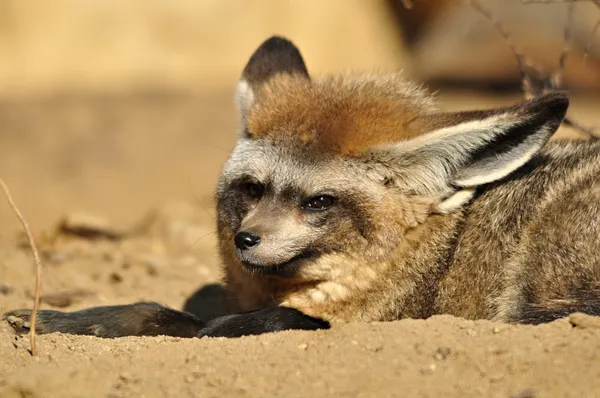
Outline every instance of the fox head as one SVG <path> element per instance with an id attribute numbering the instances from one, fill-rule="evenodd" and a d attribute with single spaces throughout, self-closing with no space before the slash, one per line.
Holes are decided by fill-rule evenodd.
<path id="1" fill-rule="evenodd" d="M 251 273 L 320 279 L 340 271 L 332 258 L 344 257 L 366 265 L 389 255 L 410 232 L 435 215 L 457 212 L 472 199 L 476 188 L 505 178 L 529 161 L 556 131 L 567 110 L 568 100 L 564 94 L 547 94 L 511 107 L 491 110 L 447 113 L 438 110 L 433 99 L 425 90 L 396 74 L 347 75 L 317 78 L 310 77 L 300 52 L 289 40 L 272 36 L 255 51 L 242 73 L 237 92 L 240 120 L 239 139 L 223 170 L 216 193 L 221 253 L 227 266 L 240 267 Z"/>

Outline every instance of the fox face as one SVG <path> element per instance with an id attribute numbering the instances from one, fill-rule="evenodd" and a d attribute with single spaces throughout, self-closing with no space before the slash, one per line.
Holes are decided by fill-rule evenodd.
<path id="1" fill-rule="evenodd" d="M 331 79 L 316 87 L 303 75 L 287 74 L 279 82 L 275 76 L 272 84 L 293 85 L 297 96 L 286 97 L 290 103 L 282 104 L 275 95 L 270 105 L 254 104 L 242 116 L 241 136 L 223 172 L 217 193 L 220 231 L 228 237 L 221 240 L 245 269 L 253 273 L 311 279 L 329 278 L 325 273 L 336 272 L 331 266 L 323 266 L 321 259 L 334 254 L 354 259 L 385 254 L 398 243 L 402 226 L 387 217 L 399 192 L 388 189 L 393 182 L 387 173 L 381 174 L 376 163 L 368 160 L 369 155 L 361 152 L 362 143 L 350 134 L 344 135 L 344 130 L 368 131 L 374 123 L 364 116 L 364 111 L 382 115 L 384 111 L 398 123 L 406 122 L 399 116 L 407 112 L 420 113 L 422 108 L 433 108 L 431 101 L 415 86 L 405 85 L 407 103 L 395 102 L 391 91 L 388 98 L 380 98 L 377 89 L 387 90 L 375 76 L 369 79 L 348 77 L 344 80 Z M 429 201 L 414 198 L 403 202 L 405 222 L 411 223 L 410 218 L 421 217 L 428 211 Z M 240 93 L 240 104 L 248 104 L 248 96 L 259 96 L 253 92 Z M 371 103 L 352 103 L 356 95 L 366 101 L 371 95 Z M 335 90 L 339 85 L 352 87 L 359 92 Z M 411 95 L 419 96 L 421 103 L 408 102 Z M 296 118 L 286 107 L 300 111 Z M 380 118 L 383 123 L 391 124 L 390 119 Z M 377 136 L 363 138 L 376 141 Z"/>
<path id="2" fill-rule="evenodd" d="M 358 219 L 350 212 L 359 199 L 357 193 L 345 189 L 351 181 L 347 175 L 335 174 L 342 167 L 335 161 L 321 160 L 301 147 L 294 153 L 267 142 L 244 140 L 239 142 L 230 161 L 225 169 L 219 189 L 219 216 L 220 230 L 232 236 L 232 240 L 226 243 L 234 245 L 235 254 L 243 266 L 252 272 L 286 274 L 294 274 L 301 263 L 315 260 L 320 254 L 339 250 L 340 244 L 333 238 L 341 233 L 351 234 L 348 238 L 359 242 L 360 232 L 355 226 Z"/>
<path id="3" fill-rule="evenodd" d="M 397 74 L 347 75 L 311 78 L 297 47 L 284 38 L 273 37 L 262 44 L 251 57 L 238 84 L 237 101 L 240 112 L 240 129 L 238 142 L 224 167 L 216 193 L 220 247 L 229 283 L 235 285 L 236 294 L 242 297 L 243 285 L 249 281 L 280 280 L 268 293 L 262 285 L 254 289 L 279 302 L 284 301 L 288 286 L 314 286 L 335 281 L 340 300 L 352 293 L 348 284 L 365 285 L 383 269 L 410 262 L 415 240 L 427 240 L 427 232 L 460 211 L 474 196 L 478 187 L 503 179 L 530 160 L 556 131 L 568 107 L 568 99 L 562 94 L 549 94 L 508 108 L 480 111 L 445 113 L 438 110 L 435 101 L 425 90 Z"/>

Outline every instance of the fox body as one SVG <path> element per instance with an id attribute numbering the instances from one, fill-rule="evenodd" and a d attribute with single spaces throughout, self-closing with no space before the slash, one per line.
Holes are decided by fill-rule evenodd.
<path id="1" fill-rule="evenodd" d="M 547 94 L 507 108 L 464 112 L 441 112 L 428 92 L 397 74 L 344 75 L 312 79 L 298 49 L 286 39 L 274 37 L 264 42 L 251 57 L 238 84 L 237 99 L 240 111 L 239 139 L 223 170 L 216 192 L 220 251 L 225 271 L 225 285 L 232 314 L 205 324 L 191 315 L 148 304 L 92 309 L 77 313 L 41 313 L 41 331 L 79 332 L 85 323 L 101 336 L 134 334 L 217 335 L 233 336 L 294 328 L 307 329 L 326 327 L 330 322 L 385 321 L 448 314 L 471 319 L 483 318 L 509 322 L 541 323 L 578 311 L 600 315 L 600 169 L 600 144 L 593 142 L 547 142 L 559 126 L 569 105 L 565 94 Z M 22 310 L 8 314 L 14 326 L 30 313 Z"/>
<path id="2" fill-rule="evenodd" d="M 569 102 L 563 94 L 550 94 L 510 108 L 487 111 L 441 113 L 425 91 L 395 74 L 346 76 L 311 79 L 299 53 L 289 42 L 275 39 L 262 45 L 247 65 L 237 91 L 242 123 L 239 140 L 223 172 L 217 195 L 221 252 L 226 267 L 227 285 L 235 310 L 245 311 L 277 305 L 291 306 L 311 315 L 335 321 L 388 321 L 406 317 L 421 318 L 443 313 L 474 319 L 485 318 L 506 321 L 540 321 L 573 308 L 600 305 L 600 145 L 588 142 L 547 142 L 564 117 Z M 255 246 L 236 245 L 234 236 L 242 231 L 261 239 Z"/>

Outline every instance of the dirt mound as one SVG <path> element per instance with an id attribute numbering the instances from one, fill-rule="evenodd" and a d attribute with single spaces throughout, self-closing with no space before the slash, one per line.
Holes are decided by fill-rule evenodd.
<path id="1" fill-rule="evenodd" d="M 574 314 L 570 319 L 538 327 L 502 325 L 484 321 L 475 322 L 439 315 L 428 320 L 407 320 L 393 323 L 351 324 L 317 332 L 289 332 L 237 339 L 124 338 L 112 340 L 55 334 L 38 337 L 38 356 L 32 358 L 28 352 L 29 339 L 14 335 L 5 323 L 0 330 L 0 395 L 19 397 L 81 396 L 96 397 L 157 396 L 222 396 L 237 395 L 260 396 L 453 396 L 527 397 L 538 396 L 593 396 L 600 386 L 600 319 Z M 73 214 L 64 218 L 52 233 L 37 237 L 45 262 L 43 307 L 72 310 L 94 305 L 125 303 L 140 300 L 156 300 L 177 308 L 186 308 L 208 318 L 219 314 L 222 309 L 218 287 L 219 271 L 215 261 L 202 261 L 203 255 L 212 250 L 211 217 L 200 208 L 184 202 L 176 202 L 150 213 L 132 228 L 119 232 L 107 222 L 89 215 Z M 26 246 L 20 243 L 3 249 L 9 275 L 0 300 L 0 311 L 31 304 L 29 285 L 31 267 Z"/>

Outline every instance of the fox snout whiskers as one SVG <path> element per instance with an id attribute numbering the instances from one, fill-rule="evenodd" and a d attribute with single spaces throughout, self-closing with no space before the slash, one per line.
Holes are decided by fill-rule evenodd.
<path id="1" fill-rule="evenodd" d="M 291 277 L 295 276 L 305 262 L 311 260 L 316 260 L 318 253 L 313 250 L 306 250 L 292 257 L 288 260 L 274 264 L 265 264 L 257 263 L 251 260 L 246 260 L 247 256 L 242 255 L 240 260 L 246 271 L 252 274 L 256 274 L 269 275 L 283 277 Z"/>
<path id="2" fill-rule="evenodd" d="M 240 261 L 247 269 L 253 273 L 257 272 L 277 274 L 282 272 L 289 274 L 292 268 L 297 268 L 301 260 L 313 256 L 308 254 L 307 250 L 291 241 L 292 240 L 276 233 L 269 233 L 265 231 L 259 232 L 251 228 L 239 230 L 232 239 L 236 249 L 236 255 Z"/>

